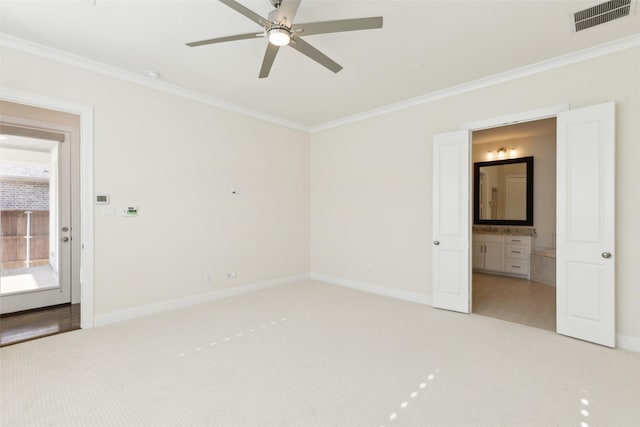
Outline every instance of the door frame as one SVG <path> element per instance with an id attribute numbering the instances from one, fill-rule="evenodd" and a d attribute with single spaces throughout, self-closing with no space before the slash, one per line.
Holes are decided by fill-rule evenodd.
<path id="1" fill-rule="evenodd" d="M 94 198 L 93 161 L 94 157 L 93 120 L 93 109 L 91 105 L 80 104 L 57 98 L 34 94 L 0 86 L 0 100 L 74 114 L 80 116 L 80 184 L 81 236 L 80 266 L 81 312 L 81 328 L 85 329 L 94 327 L 94 266 L 95 262 L 94 241 Z"/>
<path id="2" fill-rule="evenodd" d="M 534 110 L 530 110 L 466 123 L 462 124 L 462 129 L 468 130 L 469 132 L 510 125 L 518 123 L 544 119 L 548 118 L 555 117 L 560 113 L 570 110 L 570 103 L 559 104 Z M 473 220 L 473 199 L 474 195 L 472 190 L 469 195 L 469 203 L 470 209 L 468 214 L 470 223 L 468 230 L 470 241 L 471 239 Z M 473 289 L 471 277 L 469 283 L 469 301 L 470 307 L 472 307 Z M 472 255 L 472 251 L 469 252 L 469 267 L 472 271 L 473 260 Z M 473 169 L 473 160 L 470 155 L 470 163 L 469 168 Z M 474 140 L 471 136 L 471 146 Z"/>

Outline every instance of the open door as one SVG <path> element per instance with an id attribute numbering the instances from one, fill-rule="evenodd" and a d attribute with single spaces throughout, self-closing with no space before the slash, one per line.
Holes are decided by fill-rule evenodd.
<path id="1" fill-rule="evenodd" d="M 433 276 L 432 303 L 434 307 L 466 313 L 470 313 L 470 256 L 469 251 L 471 234 L 469 229 L 470 219 L 470 131 L 464 130 L 435 135 L 433 147 Z"/>
<path id="2" fill-rule="evenodd" d="M 557 333 L 612 347 L 615 346 L 615 284 L 614 199 L 615 106 L 613 102 L 558 113 L 557 118 Z"/>
<path id="3" fill-rule="evenodd" d="M 6 136 L 0 144 L 1 169 L 0 180 L 4 185 L 6 202 L 0 206 L 0 215 L 2 219 L 2 258 L 0 262 L 0 314 L 4 314 L 67 303 L 71 303 L 72 265 L 71 216 L 72 205 L 71 188 L 71 142 L 69 133 L 24 126 L 2 121 L 0 125 L 0 132 Z"/>

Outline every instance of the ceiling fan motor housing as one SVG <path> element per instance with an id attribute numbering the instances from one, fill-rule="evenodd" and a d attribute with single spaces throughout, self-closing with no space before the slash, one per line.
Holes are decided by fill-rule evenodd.
<path id="1" fill-rule="evenodd" d="M 289 28 L 284 25 L 279 24 L 275 24 L 270 27 L 266 30 L 266 34 L 269 42 L 277 46 L 284 46 L 290 43 L 291 37 L 291 32 Z"/>
<path id="2" fill-rule="evenodd" d="M 278 9 L 275 9 L 269 13 L 268 17 L 268 21 L 272 24 L 279 24 L 284 25 L 281 23 L 287 20 L 280 20 L 277 15 L 278 15 Z"/>

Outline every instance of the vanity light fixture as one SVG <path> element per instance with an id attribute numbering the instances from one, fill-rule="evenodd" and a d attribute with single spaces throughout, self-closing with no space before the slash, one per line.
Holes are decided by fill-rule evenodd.
<path id="1" fill-rule="evenodd" d="M 494 150 L 488 150 L 487 153 L 487 158 L 488 160 L 492 160 L 497 156 L 498 159 L 503 159 L 507 157 L 507 155 L 511 158 L 515 158 L 517 153 L 516 148 L 507 148 L 501 147 Z"/>

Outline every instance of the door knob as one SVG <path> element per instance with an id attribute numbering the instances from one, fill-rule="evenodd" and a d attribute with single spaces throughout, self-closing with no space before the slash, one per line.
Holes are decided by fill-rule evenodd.
<path id="1" fill-rule="evenodd" d="M 440 242 L 436 240 L 436 241 L 433 242 L 434 245 L 437 246 L 441 243 Z"/>
<path id="2" fill-rule="evenodd" d="M 67 236 L 61 238 L 62 242 L 68 242 L 70 240 L 69 237 L 65 237 Z"/>
<path id="3" fill-rule="evenodd" d="M 600 255 L 604 258 L 607 259 L 611 258 L 612 254 L 608 252 L 604 252 Z"/>

